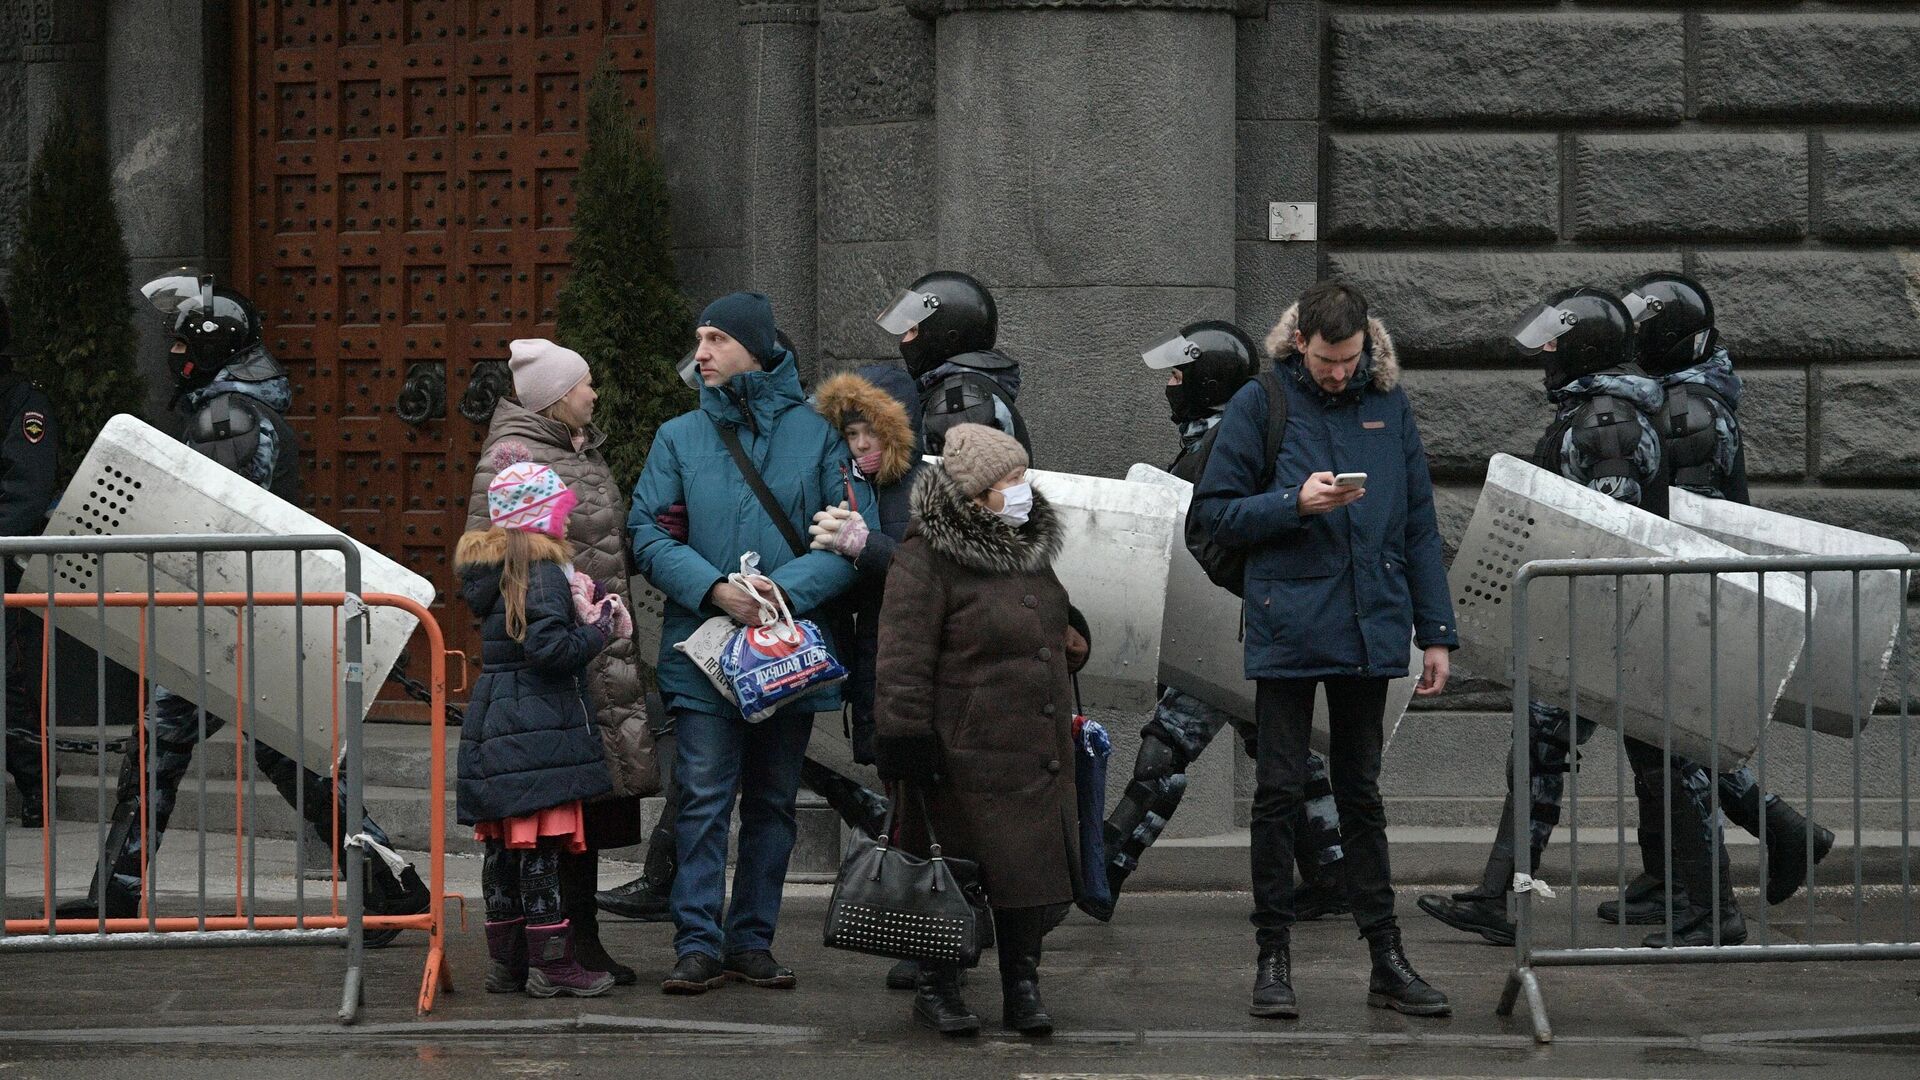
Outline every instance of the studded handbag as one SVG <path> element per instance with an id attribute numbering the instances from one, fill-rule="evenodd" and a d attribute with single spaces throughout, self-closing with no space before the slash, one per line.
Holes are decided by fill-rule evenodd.
<path id="1" fill-rule="evenodd" d="M 893 846 L 894 816 L 910 788 L 893 801 L 879 837 L 860 835 L 838 873 L 827 912 L 823 944 L 827 947 L 936 965 L 970 967 L 977 965 L 983 950 L 993 947 L 993 923 L 975 862 L 943 856 L 920 793 L 912 792 L 929 838 L 929 856 L 922 858 Z"/>

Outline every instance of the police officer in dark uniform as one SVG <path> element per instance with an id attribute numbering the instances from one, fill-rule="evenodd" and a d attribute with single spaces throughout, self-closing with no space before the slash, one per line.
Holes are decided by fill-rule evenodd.
<path id="1" fill-rule="evenodd" d="M 1663 386 L 1636 367 L 1635 327 L 1628 307 L 1613 294 L 1590 286 L 1562 292 L 1524 314 L 1512 334 L 1519 349 L 1542 360 L 1548 397 L 1557 411 L 1535 450 L 1535 464 L 1560 476 L 1663 517 L 1669 513 L 1670 466 L 1658 423 L 1666 402 Z M 1624 739 L 1642 822 L 1659 830 L 1667 791 L 1671 792 L 1671 817 L 1663 824 L 1673 839 L 1676 886 L 1699 905 L 1683 907 L 1676 896 L 1673 945 L 1712 944 L 1714 936 L 1709 898 L 1714 895 L 1713 863 L 1719 862 L 1720 943 L 1737 945 L 1746 939 L 1745 923 L 1733 896 L 1727 856 L 1711 806 L 1712 775 L 1695 763 L 1673 755 L 1670 770 L 1661 748 L 1628 736 Z M 1585 744 L 1595 723 L 1550 703 L 1530 702 L 1530 865 L 1536 867 L 1559 816 L 1566 775 L 1572 767 L 1569 743 Z M 1446 924 L 1499 944 L 1512 944 L 1515 932 L 1504 903 L 1514 877 L 1516 832 L 1509 795 L 1479 887 L 1448 897 L 1429 895 L 1419 898 L 1420 908 Z M 1664 929 L 1645 939 L 1650 948 L 1668 943 Z M 1657 901 L 1658 922 L 1667 921 Z"/>
<path id="2" fill-rule="evenodd" d="M 915 378 L 922 397 L 924 449 L 930 455 L 941 454 L 946 431 L 960 423 L 981 423 L 1014 436 L 1033 455 L 1028 429 L 1015 404 L 1022 383 L 1019 363 L 994 348 L 997 338 L 997 305 L 988 289 L 973 277 L 957 271 L 936 271 L 919 278 L 875 319 L 884 330 L 900 338 L 900 351 L 910 374 Z"/>
<path id="3" fill-rule="evenodd" d="M 1157 840 L 1183 798 L 1187 785 L 1187 767 L 1231 724 L 1251 757 L 1255 735 L 1255 724 L 1208 703 L 1178 687 L 1162 686 L 1154 717 L 1143 727 L 1132 779 L 1104 824 L 1110 902 L 1103 905 L 1085 896 L 1077 902 L 1084 912 L 1104 921 L 1110 919 L 1125 879 L 1138 867 L 1141 856 Z M 1174 337 L 1142 354 L 1149 369 L 1169 371 L 1166 388 L 1170 417 L 1179 432 L 1181 450 L 1168 468 L 1173 475 L 1197 483 L 1210 439 L 1233 395 L 1258 373 L 1258 354 L 1252 339 L 1231 322 L 1209 320 L 1189 324 Z M 1296 919 L 1303 921 L 1350 912 L 1344 896 L 1339 820 L 1325 758 L 1310 752 L 1306 797 L 1296 824 L 1295 860 L 1303 880 L 1295 895 Z"/>
<path id="4" fill-rule="evenodd" d="M 292 404 L 291 380 L 262 342 L 262 321 L 252 302 L 240 293 L 184 269 L 149 281 L 142 290 L 152 304 L 173 318 L 169 365 L 175 381 L 173 408 L 182 421 L 181 440 L 238 474 L 291 502 L 300 497 L 298 441 L 283 412 Z M 123 761 L 107 845 L 109 869 L 105 888 L 96 876 L 87 899 L 61 905 L 61 917 L 94 918 L 103 893 L 108 917 L 137 915 L 141 878 L 140 763 L 131 752 Z M 198 742 L 223 727 L 226 719 L 201 712 L 195 703 L 156 685 L 148 711 L 157 760 L 150 762 L 157 775 L 148 814 L 156 849 Z M 304 807 L 305 819 L 323 838 L 333 834 L 335 819 L 345 820 L 332 781 L 257 740 L 253 744 L 255 762 L 290 806 Z M 412 914 L 427 910 L 430 895 L 411 866 L 396 876 L 382 859 L 366 859 L 366 909 L 369 914 Z M 361 827 L 377 843 L 391 847 L 386 834 L 368 817 Z M 378 931 L 366 935 L 370 948 L 388 944 L 399 931 Z M 351 853 L 335 838 L 342 864 Z"/>
<path id="5" fill-rule="evenodd" d="M 1655 421 L 1665 445 L 1670 485 L 1707 497 L 1749 504 L 1742 430 L 1737 414 L 1744 387 L 1718 334 L 1711 299 L 1702 284 L 1680 273 L 1656 272 L 1630 281 L 1621 298 L 1636 321 L 1638 367 L 1662 384 L 1666 397 Z M 1721 809 L 1729 821 L 1759 838 L 1765 817 L 1768 904 L 1783 903 L 1805 883 L 1810 846 L 1816 863 L 1824 859 L 1835 843 L 1834 833 L 1808 820 L 1773 793 L 1762 792 L 1752 767 L 1717 774 Z M 1643 815 L 1639 836 L 1644 869 L 1627 888 L 1625 921 L 1630 924 L 1655 924 L 1665 922 L 1663 836 L 1657 816 Z M 1599 917 L 1608 922 L 1620 922 L 1621 902 L 1612 900 L 1600 904 Z M 1675 906 L 1688 907 L 1683 888 L 1675 882 Z"/>
<path id="6" fill-rule="evenodd" d="M 10 314 L 0 300 L 0 423 L 5 427 L 0 439 L 0 536 L 40 535 L 49 509 L 57 496 L 57 437 L 46 395 L 13 368 Z M 6 655 L 6 766 L 21 797 L 21 821 L 24 828 L 40 828 L 44 823 L 43 783 L 44 779 L 39 723 L 43 620 L 25 609 L 8 609 L 5 614 Z M 7 558 L 4 573 L 5 591 L 12 594 L 20 589 L 23 571 L 16 561 Z"/>

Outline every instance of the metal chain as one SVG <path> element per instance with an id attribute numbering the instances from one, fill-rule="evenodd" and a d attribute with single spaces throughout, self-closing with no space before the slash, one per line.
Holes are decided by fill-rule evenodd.
<path id="1" fill-rule="evenodd" d="M 388 681 L 397 685 L 410 697 L 419 702 L 431 705 L 433 700 L 432 692 L 425 684 L 408 676 L 406 670 L 408 655 L 403 651 L 396 659 L 388 677 Z M 460 726 L 464 720 L 464 709 L 449 701 L 445 707 L 446 719 L 449 726 Z"/>

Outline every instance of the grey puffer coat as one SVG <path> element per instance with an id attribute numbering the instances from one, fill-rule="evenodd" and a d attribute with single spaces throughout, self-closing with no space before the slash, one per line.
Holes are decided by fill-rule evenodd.
<path id="1" fill-rule="evenodd" d="M 489 460 L 494 445 L 506 439 L 525 444 L 533 462 L 551 467 L 579 500 L 568 519 L 568 540 L 572 547 L 574 567 L 618 595 L 632 608 L 626 522 L 629 503 L 598 449 L 607 436 L 589 424 L 583 449 L 575 450 L 570 429 L 565 424 L 502 399 L 494 413 L 469 498 L 468 531 L 487 530 L 486 489 L 496 473 Z M 587 681 L 617 796 L 649 796 L 660 791 L 660 780 L 634 640 L 616 639 L 589 666 Z"/>

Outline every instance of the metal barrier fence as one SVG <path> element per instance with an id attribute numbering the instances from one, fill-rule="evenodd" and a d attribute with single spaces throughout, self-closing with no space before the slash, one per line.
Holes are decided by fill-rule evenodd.
<path id="1" fill-rule="evenodd" d="M 445 948 L 444 818 L 447 680 L 445 638 L 429 611 L 410 597 L 361 592 L 361 552 L 341 535 L 0 537 L 0 559 L 45 557 L 45 589 L 6 595 L 5 606 L 43 611 L 38 747 L 46 824 L 40 835 L 42 877 L 38 917 L 6 918 L 0 929 L 0 951 L 345 944 L 346 962 L 339 1019 L 351 1024 L 363 1003 L 365 935 L 368 931 L 413 930 L 429 935 L 417 1008 L 429 1012 L 439 991 L 453 989 Z M 108 849 L 109 775 L 103 751 L 95 773 L 99 852 L 93 871 L 100 896 L 92 918 L 59 918 L 54 720 L 60 715 L 55 657 L 61 632 L 92 631 L 96 642 L 109 638 L 109 618 L 119 618 L 123 634 L 130 614 L 137 632 L 139 708 L 128 750 L 138 764 L 140 914 L 109 918 L 105 893 L 113 856 Z M 372 639 L 372 613 L 390 607 L 412 616 L 425 636 L 430 660 L 429 908 L 416 915 L 365 914 L 366 859 L 382 856 L 360 825 L 365 818 L 363 645 Z M 156 666 L 155 638 L 187 627 L 160 628 L 162 611 L 190 610 L 198 686 L 193 687 L 198 807 L 197 901 L 190 914 L 159 914 L 163 903 L 151 862 L 160 836 L 150 810 L 158 785 L 159 725 L 149 719 Z M 262 913 L 259 895 L 257 772 L 246 753 L 264 702 L 273 716 L 292 712 L 292 727 L 270 751 L 292 759 L 296 826 L 292 912 Z M 209 738 L 230 719 L 233 733 L 234 875 L 232 905 L 215 913 L 209 888 Z M 309 771 L 330 781 L 333 852 L 332 883 L 322 897 L 309 897 L 299 868 L 306 866 Z M 146 590 L 108 593 L 106 572 L 92 572 L 93 592 L 60 591 L 61 578 L 74 584 L 79 564 L 58 562 L 62 556 L 92 559 L 95 571 L 116 556 L 145 562 Z M 290 553 L 292 591 L 255 590 L 256 556 Z M 338 555 L 343 589 L 307 591 L 307 554 Z M 243 562 L 244 591 L 206 591 L 209 556 Z M 191 561 L 194 592 L 160 591 L 156 564 L 162 556 Z M 107 746 L 107 649 L 96 649 L 95 746 Z M 314 689 L 330 701 L 321 731 L 308 727 L 308 661 L 325 662 L 325 684 Z M 232 715 L 209 714 L 209 672 L 234 669 Z M 0 827 L 0 913 L 8 906 L 6 829 Z M 319 633 L 317 613 L 324 613 L 329 649 L 317 657 L 309 649 Z M 313 763 L 308 746 L 324 732 L 327 760 Z M 91 608 L 93 628 L 59 614 Z M 209 663 L 209 635 L 230 654 Z M 169 582 L 187 578 L 185 560 L 170 565 Z M 0 745 L 0 803 L 10 779 Z M 289 645 L 289 652 L 261 658 L 262 648 Z M 224 638 L 223 611 L 232 614 L 232 635 Z M 0 649 L 0 685 L 5 683 L 7 655 Z M 366 857 L 341 857 L 343 847 Z"/>
<path id="2" fill-rule="evenodd" d="M 1906 609 L 1920 555 L 1572 559 L 1529 561 L 1514 573 L 1512 616 L 1513 747 L 1511 771 L 1515 874 L 1508 901 L 1515 926 L 1515 961 L 1496 1012 L 1507 1017 L 1524 993 L 1537 1042 L 1550 1042 L 1552 1031 L 1536 971 L 1540 967 L 1920 959 L 1913 923 L 1909 703 L 1914 688 Z M 1816 729 L 1849 737 L 1853 852 L 1851 940 L 1817 941 L 1815 850 L 1807 845 L 1804 940 L 1777 940 L 1768 918 L 1767 814 L 1759 815 L 1760 866 L 1757 943 L 1737 944 L 1722 941 L 1721 770 L 1751 765 L 1763 807 L 1768 790 L 1769 721 L 1776 721 L 1803 756 L 1804 816 L 1814 820 Z M 1611 896 L 1625 909 L 1628 889 L 1627 778 L 1631 727 L 1641 732 L 1642 761 L 1658 750 L 1665 888 L 1658 898 L 1665 940 L 1631 944 L 1624 910 L 1608 944 L 1582 940 L 1578 749 L 1590 720 L 1614 731 L 1613 840 L 1616 850 Z M 1571 863 L 1566 943 L 1543 948 L 1536 894 L 1553 894 L 1536 878 L 1527 824 L 1533 826 L 1533 710 L 1541 681 L 1553 683 L 1551 706 L 1566 708 L 1566 798 Z M 1881 676 L 1898 679 L 1898 710 L 1876 722 L 1898 725 L 1899 927 L 1869 941 L 1863 845 L 1863 772 L 1860 734 L 1879 700 Z M 1678 740 L 1707 772 L 1711 944 L 1675 947 L 1674 765 L 1688 766 Z M 1782 640 L 1779 612 L 1770 626 L 1768 610 L 1799 610 L 1786 634 L 1807 681 L 1835 678 L 1820 665 L 1851 660 L 1850 701 L 1839 708 L 1843 726 L 1817 720 L 1805 683 L 1789 697 L 1779 655 L 1767 655 Z M 1891 648 L 1878 655 L 1862 651 L 1862 574 L 1897 575 L 1898 612 Z M 1815 577 L 1841 585 L 1819 591 L 1840 597 L 1852 633 L 1843 654 L 1825 644 L 1815 665 L 1815 610 L 1834 615 L 1816 599 Z M 1612 671 L 1581 673 L 1582 658 L 1594 659 L 1593 643 L 1581 644 L 1582 605 L 1612 612 Z M 1629 625 L 1639 634 L 1657 631 L 1661 658 L 1652 667 L 1628 657 Z M 1749 629 L 1722 625 L 1723 595 L 1739 589 L 1756 619 Z M 1754 652 L 1753 681 L 1722 666 L 1722 653 L 1749 648 Z M 1760 702 L 1758 716 L 1722 717 L 1723 700 L 1737 684 L 1740 700 Z M 1674 621 L 1675 579 L 1698 601 L 1680 627 Z M 1532 625 L 1565 619 L 1567 641 L 1551 642 Z M 1676 728 L 1676 696 L 1701 706 Z M 1723 744 L 1744 745 L 1751 738 L 1751 755 L 1722 757 Z M 1550 578 L 1566 581 L 1565 601 L 1542 583 Z M 1634 578 L 1648 579 L 1646 591 L 1627 587 Z M 1629 687 L 1629 671 L 1652 682 Z M 1629 699 L 1643 706 L 1638 718 L 1629 715 Z"/>

